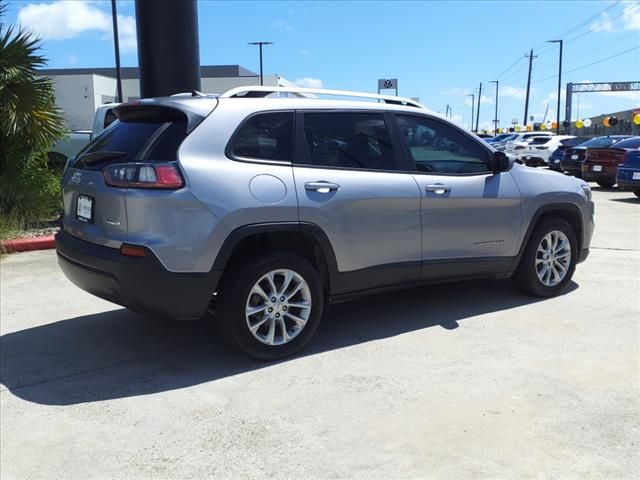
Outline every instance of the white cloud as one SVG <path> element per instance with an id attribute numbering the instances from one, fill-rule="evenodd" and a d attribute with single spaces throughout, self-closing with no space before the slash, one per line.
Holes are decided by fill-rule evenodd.
<path id="1" fill-rule="evenodd" d="M 276 28 L 281 29 L 287 31 L 291 31 L 294 29 L 293 28 L 289 23 L 284 20 L 280 19 L 273 21 L 273 26 Z"/>
<path id="2" fill-rule="evenodd" d="M 506 85 L 501 87 L 499 91 L 500 96 L 519 99 L 526 99 L 526 88 L 515 87 L 513 86 Z M 535 88 L 531 88 L 531 92 L 532 94 Z"/>
<path id="3" fill-rule="evenodd" d="M 300 78 L 296 79 L 294 83 L 298 86 L 300 87 L 313 88 L 323 88 L 323 84 L 322 80 L 314 78 L 308 77 L 303 77 L 305 78 Z"/>
<path id="4" fill-rule="evenodd" d="M 486 104 L 493 104 L 493 100 L 492 98 L 488 96 L 482 95 L 480 102 L 481 105 Z M 468 96 L 465 100 L 465 105 L 470 106 L 471 106 L 472 102 L 472 98 Z M 477 104 L 477 94 L 473 99 L 473 100 L 476 106 Z"/>
<path id="5" fill-rule="evenodd" d="M 52 3 L 31 3 L 20 9 L 18 13 L 18 18 L 21 26 L 31 31 L 44 40 L 65 40 L 75 38 L 88 31 L 97 31 L 105 33 L 102 38 L 111 41 L 113 37 L 112 28 L 112 15 L 100 9 L 87 0 L 81 0 L 71 1 L 59 0 Z M 120 46 L 123 53 L 129 53 L 135 51 L 137 47 L 135 24 L 134 18 L 130 16 L 118 15 L 118 21 Z"/>
<path id="6" fill-rule="evenodd" d="M 607 12 L 603 12 L 600 17 L 591 24 L 590 30 L 596 32 L 608 32 L 613 30 L 613 23 L 608 13 Z"/>
<path id="7" fill-rule="evenodd" d="M 297 52 L 301 55 L 303 55 L 305 56 L 310 54 L 310 51 L 307 49 L 302 49 Z"/>
<path id="8" fill-rule="evenodd" d="M 640 30 L 640 8 L 636 2 L 624 10 L 623 18 L 624 30 Z"/>

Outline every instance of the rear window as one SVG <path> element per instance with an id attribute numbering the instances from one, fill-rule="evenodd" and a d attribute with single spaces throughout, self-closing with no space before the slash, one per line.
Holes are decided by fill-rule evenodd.
<path id="1" fill-rule="evenodd" d="M 636 137 L 638 138 L 633 138 L 621 141 L 620 142 L 615 144 L 616 149 L 617 148 L 621 148 L 634 149 L 640 148 L 640 137 Z"/>
<path id="2" fill-rule="evenodd" d="M 530 145 L 540 145 L 548 143 L 550 141 L 551 137 L 536 137 L 531 140 Z"/>
<path id="3" fill-rule="evenodd" d="M 563 140 L 562 139 L 560 143 L 563 147 L 564 146 L 568 147 L 577 146 L 591 139 L 588 137 L 574 137 L 576 138 L 571 138 Z"/>
<path id="4" fill-rule="evenodd" d="M 169 162 L 177 160 L 177 151 L 180 145 L 185 138 L 187 125 L 186 120 L 166 122 L 116 122 L 90 143 L 78 156 L 73 168 L 99 170 L 112 163 L 143 162 Z"/>
<path id="5" fill-rule="evenodd" d="M 606 148 L 624 139 L 608 137 L 596 137 L 580 145 L 581 147 L 594 148 Z"/>

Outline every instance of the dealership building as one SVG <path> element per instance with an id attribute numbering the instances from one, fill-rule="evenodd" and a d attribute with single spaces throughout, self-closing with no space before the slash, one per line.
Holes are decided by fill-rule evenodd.
<path id="1" fill-rule="evenodd" d="M 50 77 L 54 83 L 56 102 L 57 106 L 62 110 L 68 126 L 71 130 L 90 129 L 92 125 L 94 113 L 99 106 L 116 100 L 116 68 L 70 68 L 68 69 L 45 69 L 38 71 L 41 75 Z M 235 87 L 251 85 L 259 85 L 260 81 L 259 75 L 239 65 L 211 65 L 201 67 L 201 91 L 208 93 L 221 93 Z M 139 71 L 138 67 L 122 67 L 121 72 L 123 101 L 130 101 L 140 99 Z M 263 83 L 267 86 L 293 86 L 290 82 L 276 74 L 263 76 Z"/>

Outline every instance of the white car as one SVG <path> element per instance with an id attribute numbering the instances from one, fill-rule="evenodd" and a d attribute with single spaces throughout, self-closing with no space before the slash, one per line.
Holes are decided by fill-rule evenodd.
<path id="1" fill-rule="evenodd" d="M 528 166 L 547 166 L 552 152 L 560 146 L 562 141 L 568 139 L 575 138 L 575 136 L 565 135 L 555 135 L 553 136 L 538 136 L 531 138 L 526 144 L 516 146 L 514 150 L 514 154 L 520 161 Z"/>
<path id="2" fill-rule="evenodd" d="M 507 153 L 514 153 L 516 145 L 516 143 L 520 142 L 526 142 L 528 143 L 532 138 L 542 136 L 552 136 L 555 134 L 551 132 L 525 132 L 523 133 L 518 133 L 516 137 L 506 142 L 504 150 Z M 518 145 L 522 145 L 521 143 Z"/>

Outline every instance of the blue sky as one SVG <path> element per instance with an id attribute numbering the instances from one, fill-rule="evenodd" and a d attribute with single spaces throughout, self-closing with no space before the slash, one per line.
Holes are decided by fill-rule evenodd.
<path id="1" fill-rule="evenodd" d="M 529 110 L 540 122 L 549 104 L 548 118 L 555 118 L 558 48 L 543 42 L 556 38 L 565 39 L 563 86 L 568 82 L 640 80 L 640 1 L 563 1 L 385 2 L 293 2 L 231 2 L 200 0 L 198 5 L 201 64 L 239 64 L 254 71 L 258 70 L 257 49 L 246 45 L 249 41 L 266 40 L 276 44 L 265 48 L 265 73 L 276 73 L 299 84 L 375 92 L 378 78 L 399 78 L 399 95 L 419 98 L 430 109 L 443 112 L 450 103 L 455 120 L 468 125 L 471 111 L 469 95 L 483 82 L 480 126 L 490 128 L 494 113 L 495 86 L 488 81 L 500 80 L 499 117 L 503 126 L 523 117 L 527 67 L 526 52 L 534 47 L 533 86 Z M 101 67 L 114 65 L 109 1 L 73 0 L 69 2 L 10 0 L 7 20 L 36 32 L 42 39 L 50 67 Z M 640 91 L 614 94 L 580 94 L 580 117 L 640 107 Z M 119 23 L 123 66 L 137 66 L 134 1 L 118 0 Z"/>

